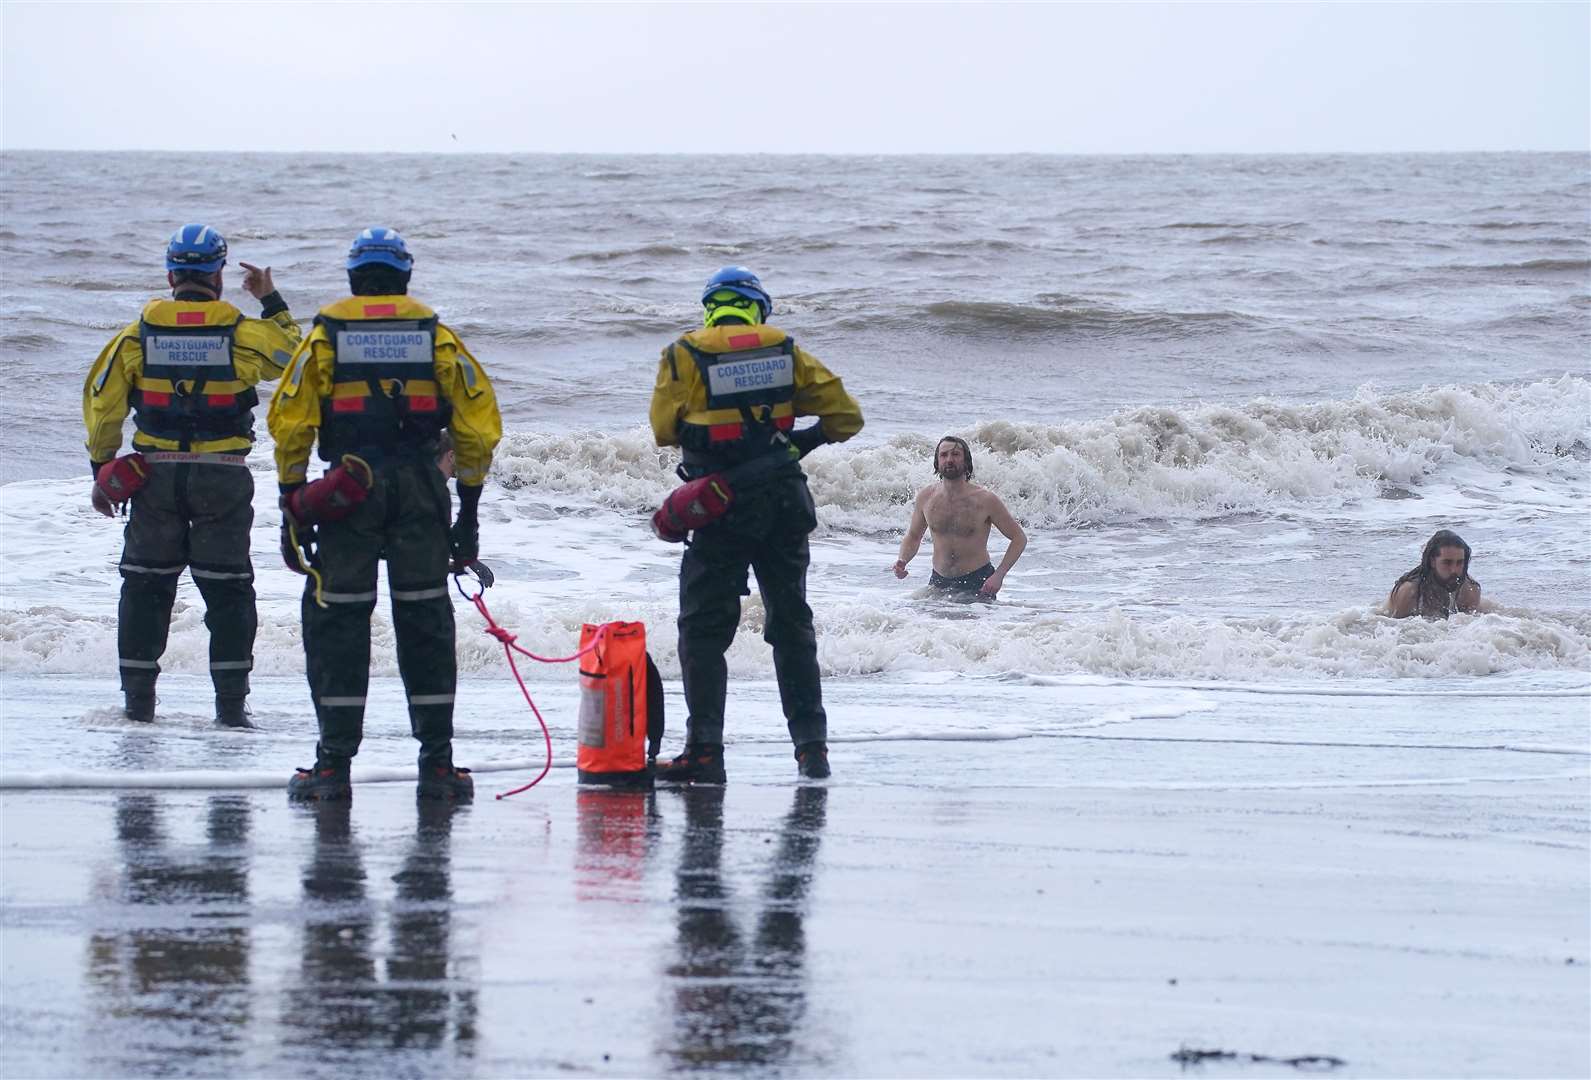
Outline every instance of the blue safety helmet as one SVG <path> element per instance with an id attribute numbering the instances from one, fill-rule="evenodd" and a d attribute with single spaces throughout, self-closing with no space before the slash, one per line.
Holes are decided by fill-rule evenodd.
<path id="1" fill-rule="evenodd" d="M 219 270 L 225 265 L 228 251 L 225 239 L 215 230 L 203 224 L 188 224 L 173 233 L 168 243 L 166 254 L 166 268 L 170 271 L 184 270 L 211 273 Z"/>
<path id="2" fill-rule="evenodd" d="M 346 268 L 352 270 L 371 264 L 383 264 L 406 272 L 412 270 L 413 258 L 406 246 L 404 239 L 394 230 L 382 227 L 370 227 L 361 232 L 352 243 L 347 257 Z"/>
<path id="3" fill-rule="evenodd" d="M 714 292 L 727 291 L 756 302 L 760 312 L 760 321 L 765 322 L 771 312 L 772 301 L 754 272 L 742 266 L 726 266 L 715 273 L 707 282 L 702 294 L 702 304 L 707 307 Z"/>

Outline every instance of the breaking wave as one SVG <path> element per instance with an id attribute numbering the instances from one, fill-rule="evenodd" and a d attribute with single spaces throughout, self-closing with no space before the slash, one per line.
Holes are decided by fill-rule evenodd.
<path id="1" fill-rule="evenodd" d="M 930 618 L 933 600 L 890 604 L 828 603 L 815 610 L 821 669 L 829 677 L 929 671 L 986 675 L 1011 672 L 1034 676 L 1095 675 L 1167 680 L 1416 679 L 1481 676 L 1526 671 L 1591 671 L 1591 613 L 1517 610 L 1438 621 L 1388 619 L 1369 609 L 1351 609 L 1332 614 L 1242 618 L 1144 617 L 1116 610 L 1086 614 L 1023 612 L 1003 605 L 967 612 L 970 618 Z M 116 670 L 115 614 L 87 615 L 52 606 L 0 611 L 0 671 L 51 674 L 98 674 Z M 504 597 L 494 601 L 493 615 L 517 634 L 520 646 L 545 655 L 570 653 L 583 623 L 621 618 L 642 620 L 653 630 L 648 647 L 666 678 L 679 678 L 672 598 L 619 602 L 586 598 L 551 604 Z M 302 673 L 303 655 L 296 608 L 283 606 L 262 609 L 254 670 L 264 676 Z M 167 671 L 201 675 L 208 670 L 208 642 L 201 603 L 179 603 L 162 666 Z M 728 654 L 732 675 L 772 678 L 772 652 L 762 640 L 763 608 L 756 594 L 744 601 L 741 628 Z M 473 616 L 460 612 L 458 648 L 460 672 L 501 672 L 502 652 Z M 397 676 L 395 638 L 382 601 L 372 620 L 372 674 Z M 563 676 L 531 667 L 526 673 L 534 682 Z"/>
<path id="2" fill-rule="evenodd" d="M 1429 476 L 1466 460 L 1488 471 L 1577 468 L 1575 447 L 1591 444 L 1591 380 L 1568 376 L 1523 385 L 1481 384 L 1385 394 L 1366 389 L 1353 399 L 1302 405 L 1259 399 L 1240 405 L 1157 406 L 1126 410 L 1098 419 L 1048 425 L 993 420 L 959 431 L 973 446 L 979 482 L 991 488 L 1028 527 L 1103 524 L 1152 519 L 1198 520 L 1243 513 L 1345 505 L 1393 491 L 1411 493 Z M 625 511 L 649 513 L 674 485 L 675 452 L 656 449 L 647 429 L 615 434 L 510 434 L 499 449 L 493 476 L 511 491 L 586 502 Z M 931 480 L 929 461 L 940 432 L 894 436 L 880 446 L 825 446 L 804 461 L 825 530 L 870 534 L 898 530 L 915 492 Z"/>

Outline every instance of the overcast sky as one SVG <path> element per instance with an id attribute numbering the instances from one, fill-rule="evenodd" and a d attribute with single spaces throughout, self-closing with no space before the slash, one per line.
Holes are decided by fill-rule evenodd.
<path id="1" fill-rule="evenodd" d="M 1470 4 L 753 4 L 66 4 L 3 0 L 3 144 L 4 148 L 660 152 L 1204 152 L 1519 150 L 1591 150 L 1591 3 Z"/>

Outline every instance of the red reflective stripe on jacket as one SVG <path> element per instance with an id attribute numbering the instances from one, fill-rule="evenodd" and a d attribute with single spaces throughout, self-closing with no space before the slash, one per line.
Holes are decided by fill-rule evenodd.
<path id="1" fill-rule="evenodd" d="M 176 321 L 177 325 L 203 325 L 205 322 L 205 312 L 178 312 L 176 315 Z"/>
<path id="2" fill-rule="evenodd" d="M 741 438 L 743 425 L 737 422 L 728 424 L 714 425 L 709 426 L 708 431 L 710 441 L 715 442 L 735 441 Z M 795 416 L 775 417 L 773 423 L 778 430 L 788 431 L 792 429 L 794 425 Z"/>
<path id="3" fill-rule="evenodd" d="M 207 396 L 207 404 L 212 407 L 224 407 L 234 405 L 236 401 L 236 395 L 232 394 L 212 394 Z"/>
<path id="4" fill-rule="evenodd" d="M 369 304 L 363 305 L 363 312 L 366 317 L 385 316 L 397 316 L 397 306 L 394 302 L 385 304 Z"/>
<path id="5" fill-rule="evenodd" d="M 158 392 L 146 390 L 142 392 L 142 400 L 144 404 L 151 406 L 170 406 L 172 394 L 164 392 Z"/>
<path id="6" fill-rule="evenodd" d="M 437 398 L 433 396 L 415 396 L 411 395 L 407 397 L 408 407 L 411 412 L 433 412 L 437 410 Z"/>
<path id="7" fill-rule="evenodd" d="M 730 335 L 727 340 L 730 347 L 735 349 L 756 347 L 761 344 L 761 337 L 756 334 Z"/>
<path id="8" fill-rule="evenodd" d="M 333 398 L 332 407 L 334 412 L 361 412 L 365 411 L 366 398 L 361 397 Z"/>

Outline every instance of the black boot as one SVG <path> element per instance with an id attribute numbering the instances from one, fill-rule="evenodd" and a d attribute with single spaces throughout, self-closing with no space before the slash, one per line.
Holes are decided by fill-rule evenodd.
<path id="1" fill-rule="evenodd" d="M 656 781 L 666 783 L 726 784 L 726 774 L 722 744 L 709 744 L 687 743 L 682 754 L 672 760 L 657 766 L 655 776 Z"/>
<path id="2" fill-rule="evenodd" d="M 232 696 L 216 696 L 216 725 L 229 728 L 248 729 L 255 728 L 245 704 L 245 698 Z"/>
<path id="3" fill-rule="evenodd" d="M 152 690 L 147 692 L 125 692 L 124 716 L 129 720 L 141 723 L 152 723 L 155 716 L 156 699 Z"/>
<path id="4" fill-rule="evenodd" d="M 800 745 L 795 751 L 799 775 L 808 779 L 824 779 L 832 776 L 828 761 L 826 744 L 822 742 L 808 742 Z"/>
<path id="5" fill-rule="evenodd" d="M 310 769 L 298 769 L 288 784 L 289 801 L 297 802 L 333 802 L 351 799 L 350 762 L 346 759 L 320 760 Z"/>
<path id="6" fill-rule="evenodd" d="M 419 799 L 464 803 L 472 802 L 474 793 L 474 784 L 469 769 L 456 767 L 450 763 L 421 763 L 416 794 Z"/>

